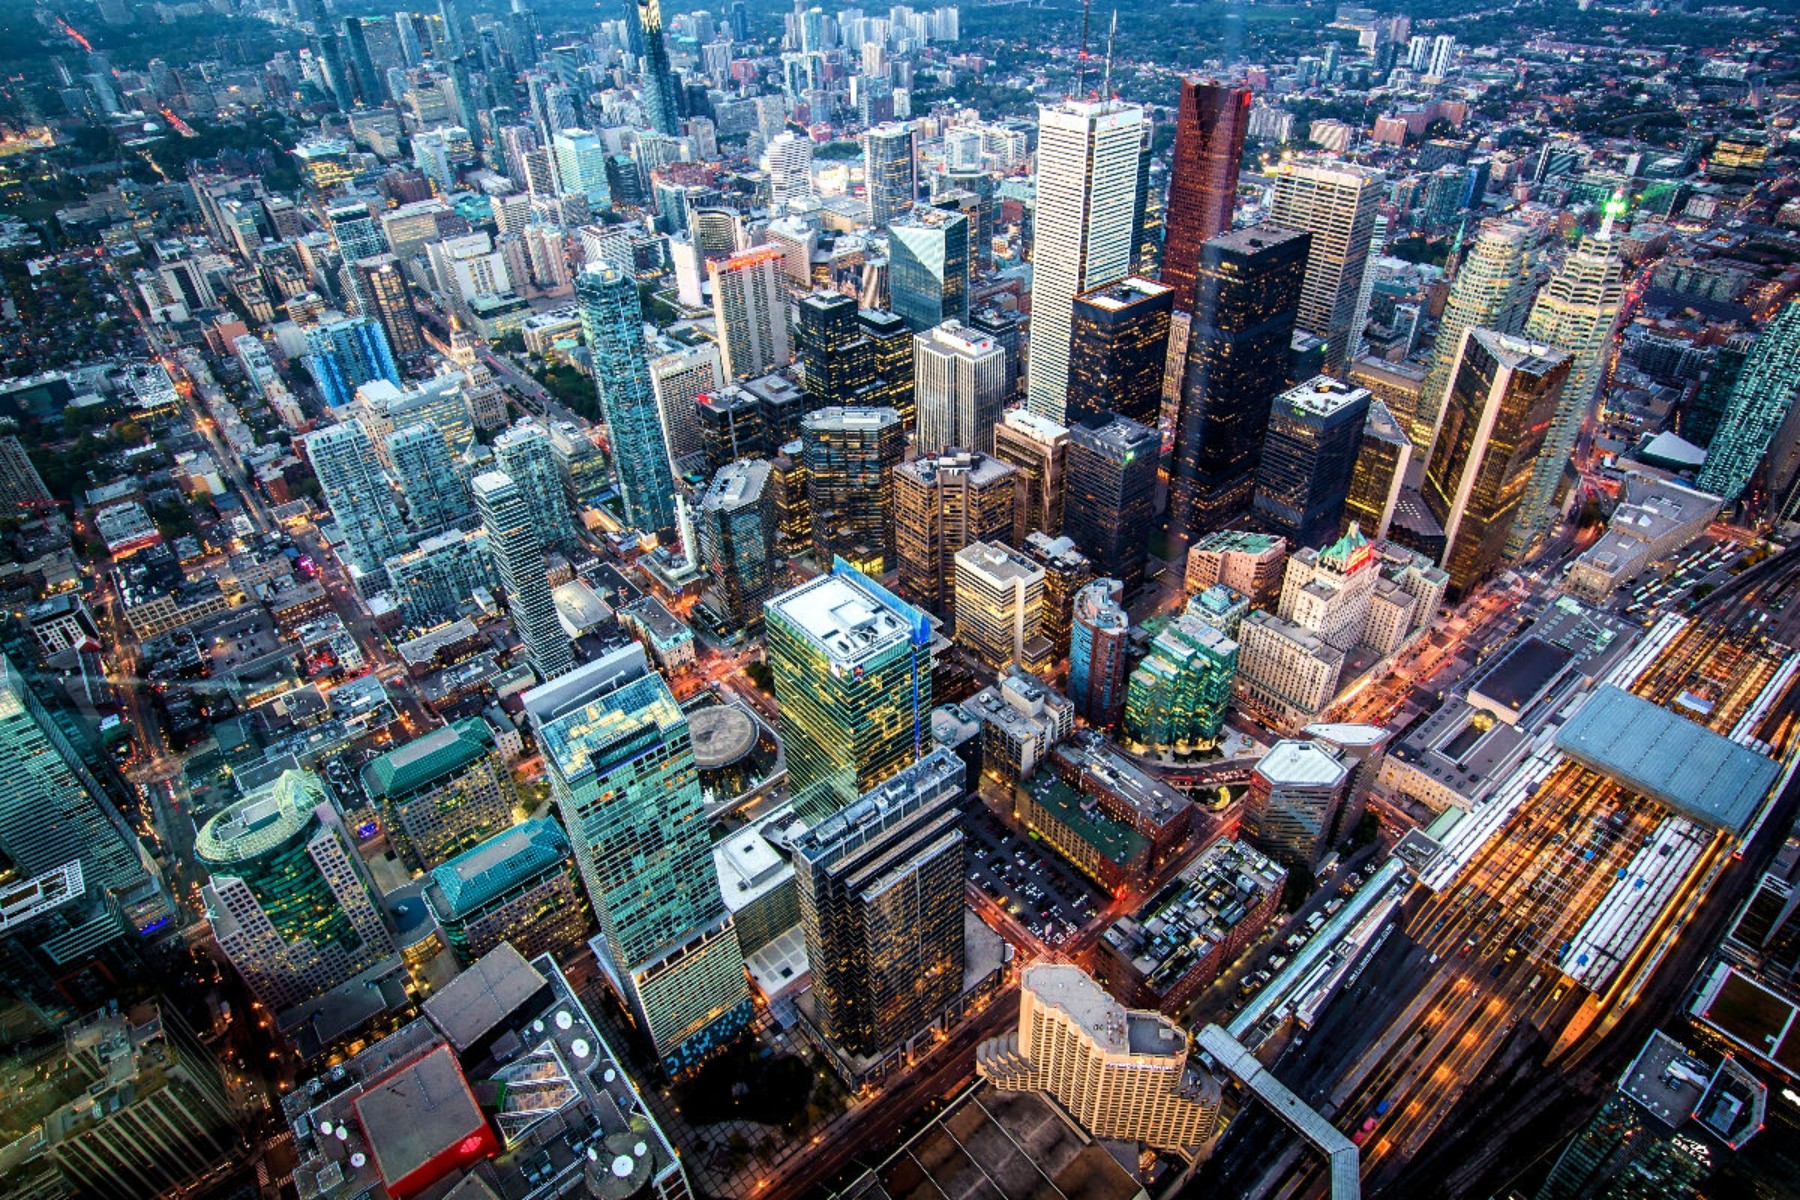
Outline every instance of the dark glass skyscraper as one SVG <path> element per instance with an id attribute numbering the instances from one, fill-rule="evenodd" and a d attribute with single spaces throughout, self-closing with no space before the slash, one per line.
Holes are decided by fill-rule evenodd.
<path id="1" fill-rule="evenodd" d="M 919 206 L 906 215 L 895 215 L 889 226 L 889 291 L 892 308 L 914 332 L 922 332 L 951 319 L 966 321 L 969 313 L 970 272 L 969 219 L 962 213 Z"/>
<path id="2" fill-rule="evenodd" d="M 653 392 L 643 338 L 641 301 L 634 280 L 609 265 L 598 265 L 577 276 L 576 290 L 586 340 L 593 360 L 601 407 L 607 422 L 627 521 L 641 529 L 666 532 L 675 526 L 673 478 Z"/>
<path id="3" fill-rule="evenodd" d="M 1174 294 L 1170 288 L 1140 277 L 1133 277 L 1076 296 L 1073 311 L 1067 416 L 1070 422 L 1111 409 L 1149 427 L 1158 424 Z"/>
<path id="4" fill-rule="evenodd" d="M 403 364 L 414 364 L 423 358 L 426 349 L 418 317 L 411 298 L 411 287 L 393 254 L 381 254 L 357 261 L 353 265 L 359 301 L 364 315 L 374 318 L 382 326 L 395 357 Z"/>
<path id="5" fill-rule="evenodd" d="M 1202 244 L 1230 228 L 1236 194 L 1238 173 L 1251 102 L 1251 90 L 1191 79 L 1182 81 L 1166 217 L 1161 280 L 1175 292 L 1174 305 L 1183 311 L 1193 311 Z"/>
<path id="6" fill-rule="evenodd" d="M 1082 419 L 1070 428 L 1063 531 L 1091 561 L 1096 572 L 1119 580 L 1127 596 L 1136 592 L 1143 583 L 1160 453 L 1160 435 L 1153 429 L 1116 413 L 1102 413 Z"/>
<path id="7" fill-rule="evenodd" d="M 879 229 L 886 226 L 895 217 L 911 211 L 917 197 L 917 181 L 914 128 L 908 123 L 886 123 L 870 129 L 864 134 L 865 177 L 871 224 Z"/>
<path id="8" fill-rule="evenodd" d="M 802 423 L 815 554 L 822 563 L 837 555 L 878 576 L 894 564 L 894 470 L 902 460 L 905 440 L 899 414 L 891 408 L 828 407 L 808 415 Z"/>
<path id="9" fill-rule="evenodd" d="M 1271 408 L 1257 479 L 1254 506 L 1292 544 L 1314 548 L 1336 538 L 1370 403 L 1370 393 L 1323 375 L 1280 394 Z"/>
<path id="10" fill-rule="evenodd" d="M 645 113 L 652 127 L 659 132 L 669 136 L 678 136 L 680 132 L 676 81 L 671 67 L 664 35 L 659 0 L 643 0 L 637 7 L 637 19 L 642 38 L 641 77 Z"/>
<path id="11" fill-rule="evenodd" d="M 959 994 L 964 966 L 963 909 L 964 843 L 960 807 L 966 786 L 964 764 L 950 751 L 940 747 L 805 833 L 794 845 L 796 877 L 819 1022 L 827 1039 L 851 1054 L 874 1056 L 922 1030 Z"/>
<path id="12" fill-rule="evenodd" d="M 1249 508 L 1270 405 L 1284 384 L 1310 240 L 1307 233 L 1260 226 L 1215 236 L 1202 247 L 1182 388 L 1166 524 L 1172 546 L 1185 546 L 1193 538 L 1222 528 Z"/>
<path id="13" fill-rule="evenodd" d="M 859 327 L 857 300 L 840 292 L 820 291 L 804 296 L 797 304 L 798 317 L 794 342 L 811 408 L 855 403 L 857 393 L 875 380 L 873 345 Z"/>

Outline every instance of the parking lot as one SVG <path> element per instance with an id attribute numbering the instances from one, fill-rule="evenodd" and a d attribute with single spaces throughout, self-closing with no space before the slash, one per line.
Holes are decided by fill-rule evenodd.
<path id="1" fill-rule="evenodd" d="M 976 885 L 1013 915 L 1016 920 L 1051 949 L 1065 945 L 1107 902 L 1097 886 L 1063 862 L 1047 844 L 1014 831 L 980 802 L 971 804 L 966 829 L 970 837 L 969 872 Z"/>

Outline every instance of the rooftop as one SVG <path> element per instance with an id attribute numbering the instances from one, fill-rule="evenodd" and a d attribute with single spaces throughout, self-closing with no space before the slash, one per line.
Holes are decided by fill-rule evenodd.
<path id="1" fill-rule="evenodd" d="M 222 866 L 242 862 L 259 856 L 305 831 L 316 809 L 327 800 L 323 782 L 309 771 L 287 770 L 268 786 L 259 789 L 212 817 L 200 830 L 193 849 L 203 863 Z"/>
<path id="2" fill-rule="evenodd" d="M 436 1159 L 459 1148 L 466 1138 L 497 1149 L 485 1119 L 449 1045 L 439 1045 L 372 1084 L 352 1106 L 373 1154 L 381 1177 L 391 1191 L 403 1180 L 431 1166 Z"/>
<path id="3" fill-rule="evenodd" d="M 1148 301 L 1153 301 L 1167 295 L 1172 291 L 1169 287 L 1142 277 L 1133 276 L 1080 294 L 1076 297 L 1076 303 L 1114 312 Z"/>
<path id="4" fill-rule="evenodd" d="M 466 718 L 442 727 L 404 744 L 369 762 L 362 770 L 362 781 L 371 798 L 392 799 L 408 795 L 451 776 L 493 752 L 495 745 L 493 735 L 486 723 L 478 718 Z"/>
<path id="5" fill-rule="evenodd" d="M 769 463 L 762 459 L 741 459 L 726 464 L 715 475 L 699 502 L 699 509 L 704 512 L 726 512 L 736 510 L 748 502 L 752 502 L 764 494 L 771 469 Z"/>
<path id="6" fill-rule="evenodd" d="M 1327 416 L 1368 399 L 1370 394 L 1367 389 L 1354 386 L 1328 376 L 1319 375 L 1284 392 L 1277 398 L 1276 404 L 1309 416 Z"/>
<path id="7" fill-rule="evenodd" d="M 1156 994 L 1167 994 L 1248 916 L 1272 896 L 1281 893 L 1287 871 L 1246 843 L 1232 839 L 1219 839 L 1131 916 L 1121 918 L 1104 932 L 1106 942 L 1125 958 Z"/>
<path id="8" fill-rule="evenodd" d="M 909 642 L 922 616 L 857 574 L 836 573 L 811 580 L 767 602 L 767 612 L 806 638 L 835 666 L 856 667 L 883 651 Z"/>
<path id="9" fill-rule="evenodd" d="M 1677 1042 L 1659 1030 L 1654 1033 L 1620 1080 L 1618 1088 L 1669 1129 L 1677 1128 L 1687 1120 L 1706 1085 L 1710 1072 L 1702 1062 L 1690 1054 Z"/>
<path id="10" fill-rule="evenodd" d="M 755 747 L 758 735 L 754 721 L 746 711 L 734 704 L 713 704 L 694 708 L 688 714 L 690 737 L 697 766 L 702 770 L 718 768 L 741 759 Z"/>
<path id="11" fill-rule="evenodd" d="M 1031 797 L 1050 817 L 1076 835 L 1110 861 L 1122 865 L 1130 864 L 1146 853 L 1150 846 L 1149 840 L 1130 825 L 1113 819 L 1102 810 L 1096 800 L 1082 794 L 1052 774 L 1041 774 L 1034 779 L 1018 785 L 1028 790 Z"/>
<path id="12" fill-rule="evenodd" d="M 996 542 L 974 542 L 955 553 L 955 561 L 959 573 L 964 570 L 978 572 L 990 579 L 1002 583 L 1043 578 L 1043 568 L 1009 546 Z"/>
<path id="13" fill-rule="evenodd" d="M 1341 782 L 1348 773 L 1347 767 L 1318 743 L 1293 740 L 1283 740 L 1276 743 L 1256 764 L 1254 772 L 1277 786 L 1294 786 L 1331 787 Z"/>
<path id="14" fill-rule="evenodd" d="M 534 878 L 566 861 L 571 849 L 559 823 L 549 818 L 538 818 L 522 822 L 456 856 L 434 869 L 424 894 L 441 919 L 455 919 L 472 912 L 527 879 Z"/>
<path id="15" fill-rule="evenodd" d="M 1515 713 L 1521 712 L 1546 690 L 1575 659 L 1574 652 L 1531 635 L 1512 641 L 1486 667 L 1480 677 L 1469 689 L 1471 701 L 1487 700 Z"/>
<path id="16" fill-rule="evenodd" d="M 509 941 L 504 941 L 424 1001 L 424 1012 L 459 1052 L 469 1050 L 546 984 L 546 978 L 526 961 Z"/>
<path id="17" fill-rule="evenodd" d="M 720 891 L 728 908 L 735 912 L 793 879 L 793 868 L 782 848 L 795 836 L 797 824 L 789 808 L 783 807 L 752 824 L 739 829 L 713 845 L 713 855 L 718 874 Z"/>
<path id="18" fill-rule="evenodd" d="M 1556 748 L 1589 768 L 1702 824 L 1740 834 L 1749 824 L 1780 773 L 1779 764 L 1670 711 L 1612 685 L 1604 685 L 1562 726 L 1555 739 Z"/>

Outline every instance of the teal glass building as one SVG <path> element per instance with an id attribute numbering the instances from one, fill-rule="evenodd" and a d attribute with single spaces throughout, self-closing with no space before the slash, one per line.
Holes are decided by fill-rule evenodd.
<path id="1" fill-rule="evenodd" d="M 610 433 L 615 467 L 627 522 L 640 529 L 659 532 L 674 530 L 675 522 L 673 477 L 651 382 L 642 329 L 642 308 L 635 280 L 604 263 L 581 272 L 576 281 L 576 296 L 598 386 L 600 405 Z"/>
<path id="2" fill-rule="evenodd" d="M 732 920 L 721 896 L 688 723 L 661 675 L 647 670 L 641 649 L 635 646 L 600 658 L 527 694 L 524 704 L 534 723 L 558 807 L 601 932 L 592 942 L 600 965 L 653 1044 L 667 1072 L 679 1076 L 733 1038 L 748 1022 L 751 1012 L 747 979 Z"/>

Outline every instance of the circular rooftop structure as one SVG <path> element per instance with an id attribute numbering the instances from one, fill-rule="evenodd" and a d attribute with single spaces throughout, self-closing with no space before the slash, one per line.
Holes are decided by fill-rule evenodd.
<path id="1" fill-rule="evenodd" d="M 711 705 L 694 710 L 688 716 L 693 751 L 699 770 L 712 771 L 728 767 L 747 757 L 757 744 L 758 736 L 755 721 L 743 710 L 733 705 Z"/>
<path id="2" fill-rule="evenodd" d="M 305 833 L 316 808 L 327 799 L 322 782 L 308 771 L 288 770 L 269 786 L 258 790 L 212 817 L 199 831 L 194 846 L 196 856 L 211 867 L 249 862 Z"/>

